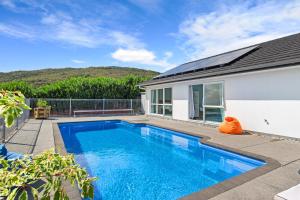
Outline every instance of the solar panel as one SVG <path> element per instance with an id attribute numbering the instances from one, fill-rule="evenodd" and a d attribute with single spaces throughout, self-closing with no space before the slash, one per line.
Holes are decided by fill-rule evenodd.
<path id="1" fill-rule="evenodd" d="M 163 73 L 156 77 L 154 78 L 159 78 L 167 76 L 190 72 L 201 69 L 203 69 L 216 66 L 223 65 L 227 64 L 233 61 L 247 53 L 257 48 L 259 46 L 253 46 L 249 47 L 233 51 L 206 58 L 183 64 L 179 66 L 169 70 Z"/>

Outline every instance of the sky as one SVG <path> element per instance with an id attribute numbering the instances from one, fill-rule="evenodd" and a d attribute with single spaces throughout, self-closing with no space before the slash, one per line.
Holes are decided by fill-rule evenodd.
<path id="1" fill-rule="evenodd" d="M 128 66 L 135 67 L 163 72 L 182 63 L 262 42 L 300 32 L 300 0 L 165 0 L 0 0 L 0 72 L 5 72 L 17 70 L 29 70 L 47 68 L 105 66 Z"/>

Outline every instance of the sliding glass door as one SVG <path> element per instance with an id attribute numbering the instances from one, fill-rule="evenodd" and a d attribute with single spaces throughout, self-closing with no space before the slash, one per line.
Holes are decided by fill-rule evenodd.
<path id="1" fill-rule="evenodd" d="M 190 119 L 199 120 L 207 122 L 222 122 L 223 120 L 224 107 L 223 100 L 223 84 L 221 83 L 211 83 L 209 84 L 204 84 L 194 85 L 190 87 Z"/>

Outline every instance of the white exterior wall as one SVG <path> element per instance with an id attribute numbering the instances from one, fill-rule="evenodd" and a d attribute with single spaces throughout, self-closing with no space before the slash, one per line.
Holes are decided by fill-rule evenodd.
<path id="1" fill-rule="evenodd" d="M 172 87 L 173 97 L 173 119 L 184 120 L 189 120 L 189 101 L 189 86 L 196 84 L 214 82 L 224 82 L 225 116 L 233 116 L 239 119 L 244 129 L 253 131 L 286 136 L 300 138 L 300 130 L 297 128 L 300 123 L 300 66 L 293 67 L 279 69 L 225 76 L 213 78 L 195 80 L 173 83 L 151 86 L 147 87 L 147 94 L 146 99 L 148 107 L 146 114 L 150 114 L 150 90 L 155 88 Z"/>
<path id="2" fill-rule="evenodd" d="M 148 106 L 146 98 L 146 93 L 141 93 L 141 104 L 144 112 L 146 113 L 148 110 Z"/>
<path id="3" fill-rule="evenodd" d="M 145 102 L 146 108 L 144 108 L 145 112 L 145 114 L 150 114 L 150 109 L 151 109 L 150 105 L 151 97 L 151 90 L 150 89 L 146 89 L 146 94 L 145 92 L 146 97 Z"/>
<path id="4" fill-rule="evenodd" d="M 172 87 L 173 103 L 173 117 L 174 119 L 183 120 L 188 120 L 189 118 L 189 102 L 187 101 L 189 94 L 188 86 L 185 84 L 177 84 Z"/>

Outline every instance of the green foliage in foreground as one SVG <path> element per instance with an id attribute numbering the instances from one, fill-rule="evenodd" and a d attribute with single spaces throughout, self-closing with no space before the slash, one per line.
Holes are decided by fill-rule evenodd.
<path id="1" fill-rule="evenodd" d="M 74 156 L 70 154 L 62 156 L 52 150 L 50 150 L 33 157 L 25 156 L 23 158 L 14 160 L 7 160 L 3 157 L 0 156 L 0 199 L 14 200 L 17 199 L 23 200 L 32 199 L 39 199 L 48 200 L 53 193 L 53 199 L 58 200 L 65 200 L 69 199 L 64 189 L 63 184 L 64 181 L 68 181 L 74 186 L 76 185 L 81 191 L 81 196 L 84 198 L 88 198 L 93 199 L 94 193 L 94 189 L 92 183 L 96 178 L 89 178 L 87 171 L 75 163 Z M 10 91 L 0 91 L 0 116 L 5 118 L 6 126 L 11 126 L 17 117 L 21 115 L 23 109 L 31 109 L 25 105 L 25 96 L 19 91 L 14 92 Z"/>
<path id="2" fill-rule="evenodd" d="M 16 119 L 22 115 L 23 111 L 23 109 L 31 109 L 25 103 L 25 99 L 24 95 L 20 92 L 18 91 L 14 91 L 16 92 L 2 90 L 1 92 L 0 90 L 0 117 L 2 117 L 4 119 L 6 127 L 11 127 Z"/>
<path id="3" fill-rule="evenodd" d="M 87 171 L 75 163 L 73 155 L 69 154 L 65 156 L 60 155 L 52 150 L 50 150 L 33 157 L 24 156 L 24 158 L 10 161 L 0 158 L 0 164 L 3 166 L 0 169 L 0 196 L 5 197 L 9 200 L 19 199 L 22 200 L 28 199 L 32 197 L 35 199 L 50 199 L 50 195 L 54 194 L 52 198 L 56 200 L 69 199 L 63 187 L 63 182 L 67 181 L 71 183 L 74 188 L 75 184 L 81 191 L 82 198 L 86 198 L 93 199 L 94 195 L 94 188 L 92 184 L 95 178 L 89 178 Z M 39 184 L 42 180 L 43 184 Z"/>
<path id="4" fill-rule="evenodd" d="M 150 79 L 145 77 L 131 76 L 126 76 L 126 77 L 117 79 L 115 78 L 104 77 L 94 78 L 72 78 L 54 83 L 38 87 L 34 87 L 31 85 L 21 81 L 19 82 L 14 82 L 0 83 L 0 89 L 11 90 L 18 90 L 22 92 L 26 97 L 41 98 L 73 98 L 96 99 L 100 99 L 104 98 L 109 99 L 133 99 L 139 96 L 141 91 L 137 85 L 142 82 Z"/>

